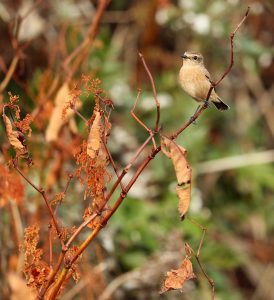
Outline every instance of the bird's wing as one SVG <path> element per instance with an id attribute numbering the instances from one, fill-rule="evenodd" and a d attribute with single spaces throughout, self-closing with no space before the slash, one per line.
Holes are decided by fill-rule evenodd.
<path id="1" fill-rule="evenodd" d="M 208 70 L 205 69 L 205 76 L 212 85 L 214 85 L 214 82 L 211 80 L 210 75 L 208 71 Z M 214 89 L 215 91 L 215 88 Z"/>
<path id="2" fill-rule="evenodd" d="M 211 84 L 212 82 L 212 81 L 210 77 L 210 74 L 206 68 L 204 68 L 204 72 L 205 76 L 209 81 Z"/>

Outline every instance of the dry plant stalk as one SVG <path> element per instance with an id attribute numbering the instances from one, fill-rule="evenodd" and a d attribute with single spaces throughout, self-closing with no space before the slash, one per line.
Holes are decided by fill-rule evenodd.
<path id="1" fill-rule="evenodd" d="M 50 268 L 48 264 L 42 261 L 42 252 L 36 248 L 38 232 L 37 228 L 29 228 L 26 232 L 26 242 L 31 234 L 35 237 L 34 242 L 24 244 L 26 252 L 32 260 L 26 267 L 31 275 L 35 267 L 37 276 L 30 279 L 37 290 L 37 299 L 45 299 L 54 300 L 60 294 L 60 289 L 65 287 L 71 277 L 78 278 L 77 265 L 79 258 L 94 239 L 106 225 L 109 220 L 120 206 L 129 191 L 143 171 L 162 149 L 173 162 L 178 182 L 179 210 L 181 218 L 185 217 L 189 206 L 191 190 L 191 169 L 186 159 L 186 150 L 175 143 L 176 138 L 202 114 L 208 107 L 207 102 L 214 87 L 220 83 L 230 71 L 234 63 L 233 52 L 233 42 L 235 34 L 246 18 L 249 12 L 249 7 L 245 16 L 231 35 L 231 49 L 230 64 L 218 81 L 210 87 L 205 103 L 199 109 L 188 121 L 169 137 L 162 136 L 162 145 L 157 145 L 154 137 L 160 133 L 160 106 L 153 77 L 142 55 L 140 57 L 151 83 L 154 97 L 157 115 L 154 128 L 147 127 L 134 113 L 141 92 L 139 92 L 133 109 L 131 113 L 138 123 L 148 131 L 149 135 L 146 141 L 136 150 L 135 154 L 126 167 L 119 173 L 110 153 L 107 148 L 107 141 L 111 127 L 109 120 L 113 105 L 105 92 L 101 89 L 99 80 L 83 75 L 81 82 L 86 94 L 93 94 L 95 101 L 95 108 L 90 119 L 86 120 L 77 109 L 76 102 L 82 92 L 80 87 L 76 87 L 71 91 L 70 100 L 64 108 L 64 92 L 67 96 L 67 85 L 62 87 L 65 91 L 60 90 L 62 101 L 58 111 L 65 115 L 71 109 L 86 122 L 90 129 L 88 138 L 83 143 L 75 158 L 78 165 L 74 175 L 85 187 L 86 196 L 92 199 L 90 206 L 84 214 L 84 220 L 77 228 L 68 234 L 63 230 L 56 215 L 58 200 L 54 210 L 44 189 L 36 186 L 19 168 L 17 162 L 28 153 L 26 145 L 20 140 L 18 131 L 13 130 L 11 122 L 3 110 L 3 115 L 9 140 L 16 152 L 16 157 L 14 161 L 14 167 L 18 172 L 36 191 L 40 193 L 44 200 L 51 218 L 51 224 L 57 234 L 61 251 L 57 262 Z M 162 292 L 172 289 L 181 288 L 185 281 L 195 277 L 192 270 L 192 265 L 189 259 L 190 255 L 187 247 L 187 255 L 178 270 L 173 270 L 169 273 L 164 286 Z M 108 1 L 100 0 L 99 6 L 95 20 L 90 30 L 90 35 L 88 41 L 84 41 L 79 48 L 72 53 L 65 63 L 67 65 L 73 60 L 76 66 L 81 62 L 86 53 L 86 46 L 93 42 L 98 27 L 99 21 Z M 139 156 L 147 147 L 152 142 L 151 151 L 144 159 L 128 183 L 124 185 L 122 180 Z M 105 189 L 110 178 L 107 168 L 110 162 L 117 177 L 111 189 Z M 83 242 L 76 245 L 76 239 L 86 227 L 91 227 L 91 232 Z M 19 108 L 11 96 L 9 107 L 15 111 L 18 120 L 16 124 L 20 124 L 19 113 Z M 108 203 L 119 186 L 122 192 L 110 207 Z M 60 193 L 62 200 L 65 196 L 71 177 L 64 192 Z M 199 255 L 200 248 L 195 256 L 200 267 Z M 27 120 L 21 128 L 28 131 Z M 210 284 L 215 287 L 210 278 L 203 272 Z M 203 240 L 204 234 L 200 244 L 201 247 Z M 34 260 L 36 255 L 38 261 Z"/>

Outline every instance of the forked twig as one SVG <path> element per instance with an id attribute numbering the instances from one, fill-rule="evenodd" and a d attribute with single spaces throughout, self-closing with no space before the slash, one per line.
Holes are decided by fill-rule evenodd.
<path id="1" fill-rule="evenodd" d="M 156 121 L 155 126 L 155 131 L 157 132 L 159 131 L 160 113 L 160 102 L 158 101 L 156 89 L 153 77 L 146 63 L 143 55 L 139 52 L 139 57 L 140 57 L 144 67 L 147 73 L 151 83 L 153 94 L 154 99 L 156 107 L 157 113 Z"/>
<path id="2" fill-rule="evenodd" d="M 142 122 L 140 118 L 135 114 L 135 110 L 140 97 L 141 91 L 141 89 L 139 89 L 137 93 L 136 99 L 133 107 L 131 111 L 130 112 L 134 119 L 144 128 L 145 128 L 146 132 L 147 130 L 148 132 L 152 138 L 152 140 L 154 148 L 157 148 L 156 143 L 154 138 L 154 134 L 153 130 L 152 130 L 145 125 L 144 122 Z"/>
<path id="3" fill-rule="evenodd" d="M 203 233 L 202 234 L 201 240 L 200 240 L 198 248 L 196 252 L 188 245 L 194 255 L 197 262 L 203 274 L 207 280 L 211 287 L 211 300 L 214 300 L 215 296 L 215 283 L 213 279 L 209 276 L 205 270 L 205 269 L 201 263 L 200 258 L 201 249 L 204 242 L 205 236 L 207 230 L 208 229 L 204 227 L 200 225 L 200 224 L 193 220 L 188 217 L 188 218 L 193 224 L 201 229 Z"/>

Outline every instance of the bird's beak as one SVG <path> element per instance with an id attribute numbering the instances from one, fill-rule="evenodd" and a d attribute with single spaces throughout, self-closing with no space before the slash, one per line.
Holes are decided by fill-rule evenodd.
<path id="1" fill-rule="evenodd" d="M 189 58 L 184 54 L 180 56 L 182 57 L 181 58 L 185 59 Z"/>

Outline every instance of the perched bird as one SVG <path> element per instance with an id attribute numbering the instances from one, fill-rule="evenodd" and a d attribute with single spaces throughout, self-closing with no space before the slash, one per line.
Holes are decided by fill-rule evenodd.
<path id="1" fill-rule="evenodd" d="M 204 66 L 203 57 L 200 53 L 190 51 L 186 51 L 181 57 L 183 58 L 183 64 L 180 70 L 179 75 L 179 82 L 186 93 L 190 95 L 194 99 L 198 102 L 201 102 L 206 100 L 211 84 L 210 75 L 208 71 Z M 222 111 L 229 109 L 229 106 L 223 102 L 217 94 L 213 88 L 209 100 L 215 105 L 217 109 Z"/>

